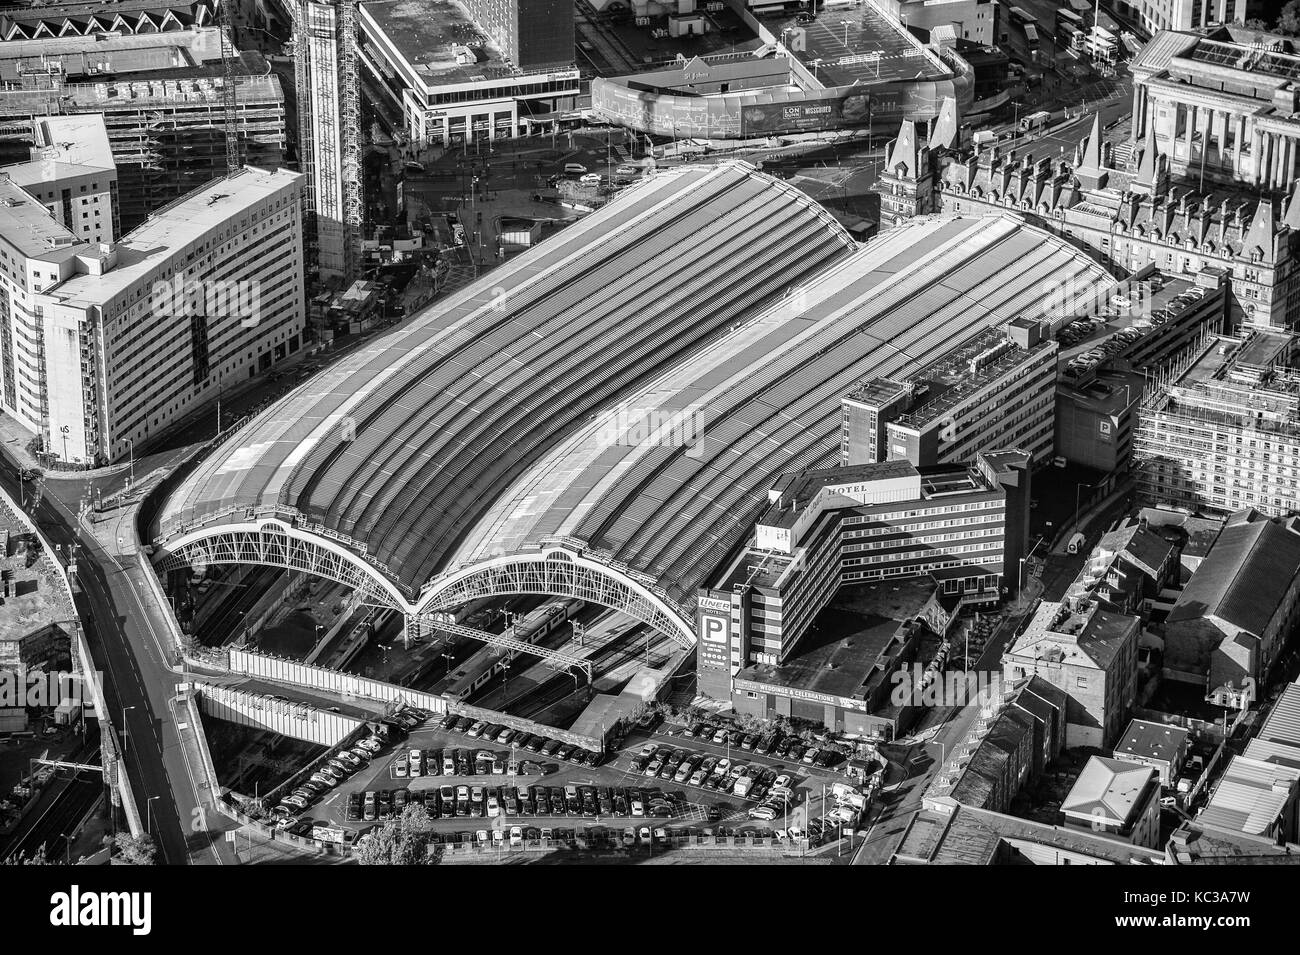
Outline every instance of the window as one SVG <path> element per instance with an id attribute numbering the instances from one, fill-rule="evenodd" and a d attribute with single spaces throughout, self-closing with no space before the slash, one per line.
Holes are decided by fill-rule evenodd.
<path id="1" fill-rule="evenodd" d="M 1088 685 L 1088 681 L 1087 677 L 1081 676 L 1076 678 L 1076 688 L 1081 689 L 1086 689 Z"/>

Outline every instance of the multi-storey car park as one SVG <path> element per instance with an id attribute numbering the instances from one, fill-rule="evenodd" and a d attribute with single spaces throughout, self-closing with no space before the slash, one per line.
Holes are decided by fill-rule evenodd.
<path id="1" fill-rule="evenodd" d="M 1104 290 L 1115 282 L 1083 254 L 1015 218 L 924 219 L 857 249 L 843 229 L 805 196 L 741 162 L 663 172 L 626 191 L 616 201 L 347 359 L 274 405 L 180 482 L 163 502 L 154 527 L 157 559 L 167 568 L 206 563 L 268 563 L 303 570 L 361 587 L 366 600 L 400 609 L 410 623 L 486 595 L 523 593 L 575 597 L 623 612 L 690 647 L 695 641 L 695 589 L 746 538 L 777 474 L 833 464 L 840 451 L 840 396 L 865 377 L 908 374 L 926 357 L 1017 316 L 1046 319 L 1041 288 L 1050 277 Z"/>

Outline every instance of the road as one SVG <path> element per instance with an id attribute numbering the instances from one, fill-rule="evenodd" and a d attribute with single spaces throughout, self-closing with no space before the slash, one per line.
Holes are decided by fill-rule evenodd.
<path id="1" fill-rule="evenodd" d="M 211 809 L 200 809 L 193 772 L 181 747 L 169 704 L 179 678 L 165 658 L 153 631 L 161 626 L 125 570 L 90 534 L 84 534 L 62 502 L 43 496 L 33 513 L 30 504 L 28 511 L 51 543 L 65 554 L 77 547 L 80 592 L 74 597 L 96 667 L 103 675 L 103 689 L 111 718 L 124 737 L 127 771 L 142 819 L 147 813 L 149 799 L 153 799 L 152 821 L 160 862 L 172 864 L 223 862 L 219 831 L 226 819 Z M 19 492 L 15 463 L 6 456 L 0 468 L 0 482 L 18 500 Z"/>

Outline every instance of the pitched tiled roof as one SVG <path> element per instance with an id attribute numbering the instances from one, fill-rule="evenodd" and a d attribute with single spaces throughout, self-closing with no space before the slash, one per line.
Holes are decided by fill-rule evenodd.
<path id="1" fill-rule="evenodd" d="M 1250 633 L 1261 635 L 1282 601 L 1300 566 L 1300 534 L 1277 522 L 1255 515 L 1253 519 L 1230 521 L 1183 591 L 1168 618 L 1169 623 L 1214 616 Z"/>
<path id="2" fill-rule="evenodd" d="M 1128 821 L 1155 773 L 1151 767 L 1103 757 L 1092 756 L 1060 807 L 1063 811 L 1092 816 L 1101 816 L 1113 822 L 1122 824 Z"/>

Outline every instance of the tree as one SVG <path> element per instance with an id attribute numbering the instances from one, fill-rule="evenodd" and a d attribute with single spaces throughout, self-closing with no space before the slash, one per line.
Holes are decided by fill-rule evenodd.
<path id="1" fill-rule="evenodd" d="M 144 866 L 156 864 L 156 847 L 150 835 L 144 834 L 137 837 L 125 832 L 118 832 L 111 840 L 111 854 L 116 863 L 123 864 Z"/>
<path id="2" fill-rule="evenodd" d="M 360 865 L 419 865 L 428 863 L 428 849 L 433 831 L 433 826 L 423 808 L 415 803 L 406 807 L 401 816 L 387 821 L 372 831 L 367 839 L 358 845 L 353 854 Z"/>
<path id="3" fill-rule="evenodd" d="M 1293 36 L 1300 35 L 1300 0 L 1291 0 L 1283 7 L 1277 22 L 1277 32 Z"/>
<path id="4" fill-rule="evenodd" d="M 0 865 L 53 865 L 58 864 L 47 859 L 45 848 L 42 846 L 32 853 L 28 854 L 19 853 L 0 860 Z"/>
<path id="5" fill-rule="evenodd" d="M 1246 29 L 1264 32 L 1268 31 L 1269 27 L 1266 21 L 1258 18 L 1250 18 L 1245 21 L 1243 25 Z"/>

